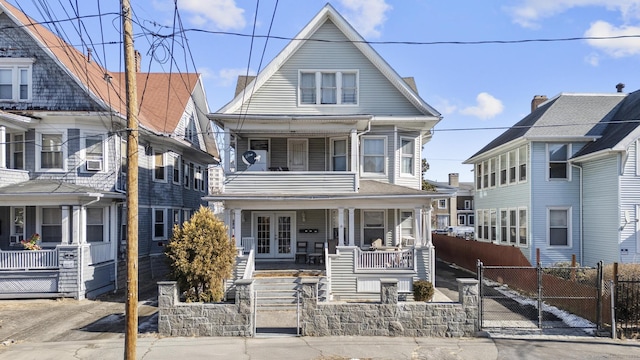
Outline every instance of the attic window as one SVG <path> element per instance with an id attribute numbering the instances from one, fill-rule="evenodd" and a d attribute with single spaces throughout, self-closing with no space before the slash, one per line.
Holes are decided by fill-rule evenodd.
<path id="1" fill-rule="evenodd" d="M 13 101 L 11 102 L 27 101 L 31 101 L 32 73 L 32 67 L 33 59 L 27 59 L 2 58 L 4 59 L 0 59 L 0 101 Z"/>
<path id="2" fill-rule="evenodd" d="M 301 71 L 299 78 L 299 103 L 303 105 L 356 105 L 358 101 L 358 72 L 353 69 L 348 71 Z"/>

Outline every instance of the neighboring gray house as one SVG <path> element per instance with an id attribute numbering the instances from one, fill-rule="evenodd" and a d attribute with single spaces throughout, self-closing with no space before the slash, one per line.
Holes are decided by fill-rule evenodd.
<path id="1" fill-rule="evenodd" d="M 110 72 L 5 1 L 0 0 L 0 162 L 0 297 L 49 297 L 70 296 L 78 298 L 93 296 L 114 289 L 118 278 L 124 275 L 123 253 L 126 242 L 126 122 L 124 74 Z M 169 239 L 172 226 L 188 218 L 200 205 L 208 187 L 207 166 L 215 161 L 217 153 L 214 140 L 205 135 L 209 122 L 205 115 L 209 111 L 198 74 L 138 74 L 138 98 L 140 103 L 139 119 L 139 252 L 141 277 L 150 274 L 153 255 L 163 254 L 163 244 Z M 24 250 L 22 242 L 30 239 L 39 233 L 41 250 Z"/>
<path id="2" fill-rule="evenodd" d="M 368 251 L 378 238 L 384 247 L 404 245 L 403 264 L 394 269 L 404 291 L 410 291 L 412 278 L 432 276 L 428 265 L 421 260 L 414 264 L 414 253 L 419 258 L 430 247 L 429 214 L 431 200 L 436 194 L 421 190 L 421 149 L 431 138 L 431 129 L 440 119 L 440 114 L 420 98 L 410 82 L 400 77 L 346 21 L 332 6 L 327 4 L 295 38 L 282 51 L 256 78 L 241 78 L 236 98 L 208 117 L 223 129 L 225 136 L 222 167 L 223 185 L 206 199 L 223 205 L 225 220 L 239 247 L 253 249 L 256 260 L 270 260 L 295 267 L 294 260 L 307 258 L 306 253 L 320 253 L 324 261 L 323 247 L 328 247 L 327 272 L 330 276 L 331 294 L 337 296 L 357 296 L 354 292 L 376 294 L 380 278 L 389 267 L 391 262 L 371 264 L 371 269 L 359 270 L 376 251 Z M 388 251 L 385 256 L 401 256 Z"/>
<path id="3" fill-rule="evenodd" d="M 532 112 L 465 162 L 474 165 L 476 173 L 476 236 L 478 240 L 518 246 L 532 263 L 536 261 L 536 249 L 540 250 L 542 263 L 546 265 L 570 260 L 573 254 L 582 265 L 593 266 L 602 259 L 605 263 L 620 262 L 638 262 L 640 258 L 640 226 L 637 220 L 640 216 L 640 161 L 637 150 L 639 137 L 640 93 L 623 94 L 619 86 L 619 92 L 610 94 L 561 94 L 551 99 L 537 95 L 532 102 Z"/>
<path id="4" fill-rule="evenodd" d="M 432 200 L 432 217 L 431 221 L 433 229 L 443 230 L 453 226 L 474 227 L 474 222 L 475 214 L 473 206 L 474 183 L 470 182 L 459 182 L 459 173 L 449 173 L 449 178 L 447 183 L 426 180 L 429 184 L 433 185 L 437 192 L 442 193 L 443 197 Z"/>

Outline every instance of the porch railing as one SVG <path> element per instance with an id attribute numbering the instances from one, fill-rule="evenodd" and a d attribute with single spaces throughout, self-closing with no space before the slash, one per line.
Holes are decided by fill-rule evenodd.
<path id="1" fill-rule="evenodd" d="M 112 260 L 111 243 L 107 242 L 101 243 L 90 243 L 90 255 L 89 264 L 95 264 L 104 262 Z"/>
<path id="2" fill-rule="evenodd" d="M 50 250 L 22 250 L 0 251 L 0 270 L 28 270 L 51 269 L 58 268 L 58 249 L 52 249 Z"/>
<path id="3" fill-rule="evenodd" d="M 241 240 L 241 245 L 245 254 L 250 252 L 250 250 L 255 250 L 255 239 L 252 237 L 242 237 Z"/>
<path id="4" fill-rule="evenodd" d="M 384 270 L 382 269 L 410 270 L 414 270 L 414 248 L 409 248 L 411 249 L 388 251 L 363 251 L 359 249 L 357 251 L 357 255 L 356 270 Z"/>
<path id="5" fill-rule="evenodd" d="M 267 193 L 303 193 L 307 194 L 318 192 L 320 188 L 322 193 L 348 193 L 357 191 L 356 177 L 356 173 L 338 171 L 334 172 L 314 172 L 280 171 L 247 171 L 249 172 L 230 173 L 226 175 L 226 183 L 223 190 L 225 194 L 242 193 L 258 193 L 262 194 Z"/>

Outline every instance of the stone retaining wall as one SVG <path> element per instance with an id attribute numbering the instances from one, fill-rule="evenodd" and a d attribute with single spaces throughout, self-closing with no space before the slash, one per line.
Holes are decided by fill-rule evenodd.
<path id="1" fill-rule="evenodd" d="M 158 282 L 158 305 L 159 309 L 158 330 L 161 335 L 170 336 L 234 336 L 249 337 L 253 336 L 253 292 L 253 280 L 236 280 L 236 298 L 234 304 L 201 303 L 183 303 L 179 301 L 179 290 L 176 282 Z"/>
<path id="2" fill-rule="evenodd" d="M 478 328 L 478 281 L 473 279 L 458 279 L 460 303 L 398 302 L 397 279 L 381 279 L 381 301 L 377 303 L 317 303 L 317 279 L 305 279 L 302 284 L 302 293 L 301 335 L 306 336 L 397 336 L 420 337 L 452 337 L 473 336 Z"/>

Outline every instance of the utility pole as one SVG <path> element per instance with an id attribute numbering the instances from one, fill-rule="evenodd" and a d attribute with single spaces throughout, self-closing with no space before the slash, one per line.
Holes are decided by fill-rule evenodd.
<path id="1" fill-rule="evenodd" d="M 126 324 L 125 335 L 125 347 L 124 360 L 135 360 L 138 330 L 138 142 L 139 135 L 137 119 L 138 105 L 137 100 L 136 77 L 137 67 L 136 69 L 133 41 L 132 12 L 129 0 L 121 0 L 123 28 L 123 39 L 125 59 L 126 96 L 127 110 L 127 283 L 125 320 Z"/>

